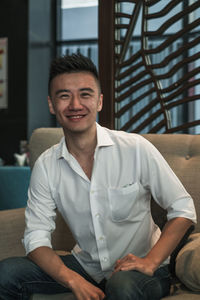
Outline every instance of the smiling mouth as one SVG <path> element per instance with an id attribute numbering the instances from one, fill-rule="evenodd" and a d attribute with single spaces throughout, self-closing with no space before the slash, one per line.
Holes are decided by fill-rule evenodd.
<path id="1" fill-rule="evenodd" d="M 73 116 L 67 116 L 67 118 L 69 118 L 71 120 L 77 120 L 81 119 L 85 117 L 85 115 L 73 115 L 75 116 L 71 115 Z"/>

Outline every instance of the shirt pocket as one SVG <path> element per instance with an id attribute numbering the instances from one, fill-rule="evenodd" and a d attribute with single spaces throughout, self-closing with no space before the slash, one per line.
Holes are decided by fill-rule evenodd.
<path id="1" fill-rule="evenodd" d="M 114 222 L 122 222 L 127 220 L 136 221 L 140 219 L 139 210 L 139 185 L 136 181 L 136 183 L 120 188 L 109 188 L 108 191 L 109 204 L 111 212 L 111 217 Z"/>

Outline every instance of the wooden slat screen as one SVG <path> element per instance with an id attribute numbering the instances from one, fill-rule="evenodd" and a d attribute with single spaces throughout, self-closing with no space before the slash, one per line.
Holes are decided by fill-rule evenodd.
<path id="1" fill-rule="evenodd" d="M 131 132 L 145 133 L 149 132 L 156 133 L 168 133 L 183 132 L 198 133 L 200 121 L 200 95 L 200 1 L 192 0 L 183 1 L 179 0 L 100 0 L 99 5 L 100 16 L 99 25 L 99 65 L 103 91 L 105 95 L 106 108 L 100 117 L 100 122 L 108 127 Z M 140 28 L 139 36 L 134 33 Z M 105 5 L 107 5 L 107 10 L 105 15 Z"/>

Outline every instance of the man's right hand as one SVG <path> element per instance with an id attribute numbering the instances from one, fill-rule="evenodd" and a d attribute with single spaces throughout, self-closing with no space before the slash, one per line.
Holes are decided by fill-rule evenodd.
<path id="1" fill-rule="evenodd" d="M 79 274 L 66 267 L 60 258 L 51 248 L 43 246 L 36 249 L 27 256 L 38 265 L 48 274 L 53 278 L 59 283 L 67 288 L 71 289 L 74 294 L 78 300 L 102 300 L 105 296 L 101 289 L 98 288 L 86 280 Z"/>
<path id="2" fill-rule="evenodd" d="M 103 300 L 105 297 L 105 295 L 102 290 L 92 284 L 86 280 L 81 276 L 75 272 L 71 270 L 69 270 L 70 279 L 68 281 L 68 286 L 72 291 L 75 296 L 76 296 L 77 300 Z"/>

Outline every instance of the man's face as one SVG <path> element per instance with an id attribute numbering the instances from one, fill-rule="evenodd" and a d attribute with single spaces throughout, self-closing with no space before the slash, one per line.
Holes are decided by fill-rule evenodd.
<path id="1" fill-rule="evenodd" d="M 78 73 L 65 73 L 57 76 L 52 80 L 51 84 L 50 97 L 48 97 L 49 108 L 51 113 L 56 115 L 57 120 L 63 128 L 64 132 L 79 133 L 85 132 L 95 126 L 97 112 L 101 111 L 102 107 L 102 96 L 100 93 L 98 85 L 96 80 L 92 74 L 88 72 L 80 72 Z"/>

